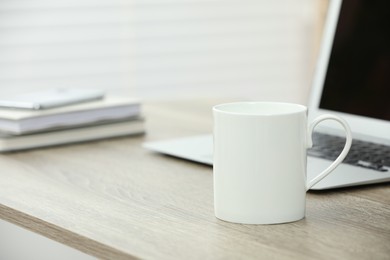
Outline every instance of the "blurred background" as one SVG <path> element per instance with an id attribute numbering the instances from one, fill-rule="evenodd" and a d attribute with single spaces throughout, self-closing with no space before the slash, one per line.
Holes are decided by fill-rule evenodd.
<path id="1" fill-rule="evenodd" d="M 34 90 L 61 87 L 103 88 L 112 93 L 125 93 L 145 99 L 169 99 L 203 97 L 229 97 L 261 99 L 265 96 L 270 99 L 305 103 L 310 84 L 320 28 L 325 0 L 140 0 L 73 0 L 63 1 L 41 0 L 1 0 L 0 5 L 0 97 Z"/>
<path id="2" fill-rule="evenodd" d="M 43 0 L 0 0 L 0 98 L 29 91 L 56 88 L 101 88 L 111 93 L 140 97 L 145 100 L 225 97 L 229 98 L 285 101 L 306 103 L 316 57 L 327 0 L 129 0 L 69 0 L 65 1 Z M 52 259 L 53 250 L 65 259 L 91 259 L 86 255 L 36 234 L 32 233 L 0 220 L 0 258 L 17 259 Z M 18 250 L 21 244 L 26 245 L 22 250 Z"/>

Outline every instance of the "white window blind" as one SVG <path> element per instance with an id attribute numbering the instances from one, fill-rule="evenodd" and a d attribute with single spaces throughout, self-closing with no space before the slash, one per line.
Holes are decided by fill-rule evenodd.
<path id="1" fill-rule="evenodd" d="M 136 46 L 136 76 L 138 89 L 149 96 L 169 96 L 174 91 L 178 96 L 201 95 L 248 97 L 260 99 L 265 95 L 280 99 L 301 101 L 302 93 L 307 87 L 309 75 L 310 48 L 312 33 L 311 28 L 315 1 L 305 0 L 277 0 L 273 1 L 259 0 L 146 0 L 137 2 L 135 10 Z"/>
<path id="2" fill-rule="evenodd" d="M 99 87 L 114 91 L 126 92 L 146 98 L 164 98 L 206 96 L 229 96 L 261 98 L 263 94 L 289 100 L 295 100 L 307 82 L 309 70 L 312 14 L 314 8 L 311 0 L 147 0 L 71 0 L 67 1 L 39 0 L 1 0 L 0 8 L 0 94 L 29 89 L 58 87 Z"/>
<path id="3" fill-rule="evenodd" d="M 0 6 L 0 93 L 10 93 L 42 88 L 63 87 L 95 87 L 113 89 L 130 88 L 129 78 L 132 52 L 132 47 L 134 40 L 131 19 L 132 15 L 133 3 L 119 0 L 69 0 L 65 1 L 41 0 L 1 0 Z"/>

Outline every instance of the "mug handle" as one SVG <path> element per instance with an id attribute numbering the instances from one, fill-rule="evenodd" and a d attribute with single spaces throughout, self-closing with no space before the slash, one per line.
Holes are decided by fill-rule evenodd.
<path id="1" fill-rule="evenodd" d="M 326 114 L 317 117 L 309 126 L 308 133 L 307 148 L 311 148 L 313 145 L 312 136 L 314 128 L 321 122 L 325 120 L 334 120 L 340 123 L 343 127 L 346 133 L 346 142 L 344 147 L 342 151 L 335 161 L 327 168 L 313 179 L 309 181 L 307 181 L 306 190 L 308 190 L 320 181 L 329 174 L 344 160 L 348 153 L 350 149 L 352 142 L 352 133 L 350 128 L 347 122 L 343 119 L 337 116 L 333 115 Z"/>

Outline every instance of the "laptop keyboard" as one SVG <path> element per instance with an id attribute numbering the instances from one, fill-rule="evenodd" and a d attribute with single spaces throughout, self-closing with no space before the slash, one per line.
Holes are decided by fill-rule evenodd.
<path id="1" fill-rule="evenodd" d="M 366 168 L 382 172 L 386 172 L 390 170 L 390 146 L 357 140 L 353 140 L 351 148 L 347 156 L 343 162 L 349 164 Z M 341 152 L 345 144 L 345 138 L 316 132 L 313 135 L 313 148 L 308 150 L 308 155 L 331 160 L 335 160 Z"/>

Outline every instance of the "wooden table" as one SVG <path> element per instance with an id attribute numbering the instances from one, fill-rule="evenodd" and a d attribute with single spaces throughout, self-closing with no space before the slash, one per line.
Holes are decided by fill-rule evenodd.
<path id="1" fill-rule="evenodd" d="M 307 214 L 305 219 L 294 223 L 278 225 L 244 225 L 227 223 L 216 219 L 213 212 L 212 170 L 210 167 L 150 152 L 141 147 L 142 142 L 181 136 L 209 133 L 212 125 L 211 106 L 219 102 L 205 100 L 144 104 L 147 121 L 147 136 L 119 138 L 109 140 L 0 155 L 0 218 L 16 224 L 97 257 L 107 259 L 145 258 L 152 259 L 303 259 L 390 259 L 390 184 L 385 184 L 320 192 L 309 192 L 307 196 Z"/>

